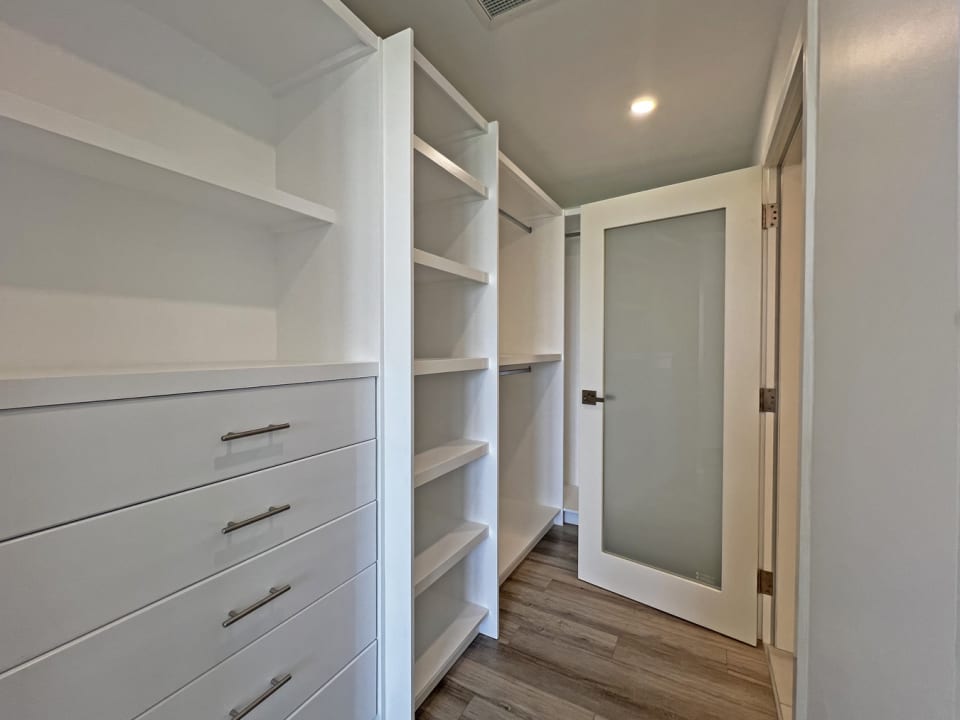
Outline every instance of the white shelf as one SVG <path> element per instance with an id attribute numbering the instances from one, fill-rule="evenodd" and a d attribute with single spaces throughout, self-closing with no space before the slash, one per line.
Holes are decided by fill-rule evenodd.
<path id="1" fill-rule="evenodd" d="M 519 366 L 558 362 L 562 360 L 562 354 L 558 353 L 542 353 L 540 354 L 508 354 L 500 355 L 499 360 L 499 365 L 501 369 Z"/>
<path id="2" fill-rule="evenodd" d="M 477 635 L 480 624 L 487 618 L 488 610 L 482 607 L 465 602 L 456 617 L 424 651 L 417 659 L 414 668 L 414 680 L 415 708 L 420 705 Z"/>
<path id="3" fill-rule="evenodd" d="M 379 362 L 350 362 L 294 363 L 271 362 L 265 363 L 171 365 L 92 369 L 83 371 L 49 369 L 12 372 L 0 371 L 0 410 L 29 407 L 166 395 L 334 380 L 376 376 L 379 371 Z"/>
<path id="4" fill-rule="evenodd" d="M 448 142 L 459 143 L 466 139 L 487 132 L 487 122 L 456 88 L 418 51 L 414 49 L 414 105 L 415 127 L 417 134 L 435 143 L 444 144 Z"/>
<path id="5" fill-rule="evenodd" d="M 502 584 L 550 529 L 561 509 L 548 507 L 501 498 L 498 530 L 499 552 L 499 582 Z"/>
<path id="6" fill-rule="evenodd" d="M 378 45 L 377 35 L 364 25 L 340 0 L 314 0 L 307 2 L 286 0 L 270 3 L 250 2 L 230 3 L 228 17 L 217 11 L 217 3 L 206 0 L 186 0 L 158 2 L 134 1 L 138 7 L 239 68 L 275 94 L 280 94 L 327 71 L 374 51 Z"/>
<path id="7" fill-rule="evenodd" d="M 419 271 L 422 267 L 426 272 L 423 276 L 418 276 L 418 279 L 429 280 L 449 278 L 453 276 L 483 284 L 489 284 L 489 277 L 487 273 L 464 264 L 418 249 L 413 249 L 413 260 Z"/>
<path id="8" fill-rule="evenodd" d="M 216 173 L 162 148 L 8 92 L 0 91 L 0 150 L 112 184 L 134 188 L 219 214 L 255 223 L 279 232 L 337 222 L 337 214 L 330 208 L 280 190 L 241 178 Z"/>
<path id="9" fill-rule="evenodd" d="M 416 556 L 414 560 L 414 597 L 418 596 L 426 590 L 468 555 L 476 547 L 488 537 L 489 529 L 487 525 L 470 522 L 465 522 L 438 540 Z"/>
<path id="10" fill-rule="evenodd" d="M 508 158 L 501 152 L 499 156 L 500 172 L 499 203 L 501 208 L 519 220 L 530 224 L 539 219 L 562 216 L 563 211 L 548 195 Z"/>
<path id="11" fill-rule="evenodd" d="M 489 198 L 487 186 L 416 135 L 413 140 L 415 155 L 415 185 L 414 200 L 417 205 L 437 203 L 465 197 L 477 200 Z"/>
<path id="12" fill-rule="evenodd" d="M 414 360 L 414 374 L 417 376 L 485 370 L 489 368 L 489 360 L 485 358 L 426 358 Z"/>
<path id="13" fill-rule="evenodd" d="M 454 441 L 438 447 L 432 448 L 416 455 L 414 459 L 414 487 L 419 487 L 439 478 L 488 454 L 489 450 L 489 443 L 463 439 Z"/>

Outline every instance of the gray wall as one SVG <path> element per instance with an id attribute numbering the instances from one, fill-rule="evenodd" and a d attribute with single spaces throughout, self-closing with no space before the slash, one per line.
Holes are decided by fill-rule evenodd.
<path id="1" fill-rule="evenodd" d="M 819 0 L 820 76 L 814 212 L 814 387 L 811 479 L 809 489 L 809 622 L 807 718 L 814 720 L 954 720 L 957 716 L 958 440 L 958 0 Z"/>

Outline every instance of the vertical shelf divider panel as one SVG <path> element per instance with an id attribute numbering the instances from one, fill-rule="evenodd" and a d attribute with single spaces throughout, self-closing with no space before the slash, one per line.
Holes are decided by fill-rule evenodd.
<path id="1" fill-rule="evenodd" d="M 501 217 L 499 225 L 499 308 L 500 368 L 505 372 L 500 385 L 499 580 L 502 584 L 553 524 L 562 524 L 563 491 L 564 389 L 564 275 L 565 243 L 563 210 L 517 166 L 500 153 L 499 208 L 511 217 Z"/>
<path id="2" fill-rule="evenodd" d="M 414 710 L 414 671 L 415 651 L 414 628 L 414 428 L 413 245 L 414 219 L 413 212 L 414 62 L 413 31 L 406 30 L 383 41 L 384 218 L 383 329 L 381 435 L 381 510 L 383 531 L 380 538 L 383 567 L 380 591 L 382 643 L 381 677 L 382 693 L 381 713 L 384 720 L 409 720 Z"/>

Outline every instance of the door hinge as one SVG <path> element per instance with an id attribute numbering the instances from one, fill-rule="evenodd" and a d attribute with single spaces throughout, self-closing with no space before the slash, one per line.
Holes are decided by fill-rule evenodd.
<path id="1" fill-rule="evenodd" d="M 759 595 L 771 596 L 772 597 L 774 593 L 774 576 L 772 571 L 770 571 L 759 569 L 757 577 L 757 591 Z"/>
<path id="2" fill-rule="evenodd" d="M 760 388 L 759 399 L 760 413 L 777 413 L 777 402 L 778 398 L 776 389 L 772 388 Z"/>
<path id="3" fill-rule="evenodd" d="M 762 205 L 762 230 L 777 228 L 779 225 L 779 205 L 775 203 L 771 203 Z"/>

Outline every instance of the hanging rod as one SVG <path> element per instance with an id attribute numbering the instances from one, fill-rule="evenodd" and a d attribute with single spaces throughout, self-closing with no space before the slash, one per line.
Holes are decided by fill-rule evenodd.
<path id="1" fill-rule="evenodd" d="M 517 368 L 502 369 L 498 372 L 500 376 L 507 376 L 514 375 L 532 373 L 532 366 L 528 364 L 528 366 Z"/>
<path id="2" fill-rule="evenodd" d="M 568 239 L 581 236 L 581 232 L 570 232 L 572 233 L 566 233 L 564 238 Z"/>
<path id="3" fill-rule="evenodd" d="M 520 228 L 524 230 L 529 234 L 532 234 L 533 228 L 519 220 L 509 213 L 502 209 L 499 209 L 500 215 L 504 217 L 511 222 Z"/>

